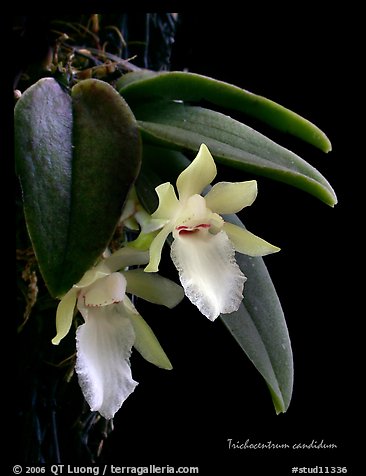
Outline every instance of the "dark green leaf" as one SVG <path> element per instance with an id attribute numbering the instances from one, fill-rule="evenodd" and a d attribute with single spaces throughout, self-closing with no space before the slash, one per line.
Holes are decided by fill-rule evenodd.
<path id="1" fill-rule="evenodd" d="M 155 99 L 183 100 L 188 102 L 197 102 L 205 100 L 215 105 L 242 112 L 258 119 L 281 131 L 291 134 L 313 145 L 325 152 L 331 151 L 331 143 L 325 134 L 317 127 L 309 121 L 286 108 L 264 97 L 256 95 L 233 85 L 204 76 L 192 73 L 180 72 L 172 72 L 154 73 L 150 71 L 141 71 L 126 74 L 119 81 L 117 87 L 120 93 L 130 103 Z"/>
<path id="2" fill-rule="evenodd" d="M 73 135 L 74 152 L 73 161 L 73 199 L 70 220 L 70 228 L 68 250 L 65 263 L 71 266 L 76 260 L 75 276 L 92 265 L 109 242 L 119 218 L 128 192 L 139 172 L 141 159 L 141 144 L 136 121 L 127 104 L 109 84 L 93 79 L 78 82 L 72 89 L 73 113 L 74 120 Z"/>
<path id="3" fill-rule="evenodd" d="M 145 141 L 173 148 L 188 149 L 197 152 L 202 142 L 206 144 L 217 161 L 257 174 L 265 176 L 290 184 L 308 192 L 331 206 L 337 203 L 336 195 L 327 180 L 313 167 L 294 153 L 282 147 L 256 131 L 241 123 L 223 114 L 199 107 L 188 106 L 180 103 L 168 102 L 157 102 L 157 103 L 135 107 L 134 111 Z"/>
<path id="4" fill-rule="evenodd" d="M 247 278 L 244 288 L 244 299 L 238 311 L 231 314 L 219 316 L 223 322 L 265 380 L 269 388 L 275 408 L 277 413 L 284 412 L 288 409 L 291 400 L 293 384 L 293 362 L 291 344 L 282 308 L 270 276 L 262 258 L 258 257 L 251 257 L 237 253 L 236 259 L 239 266 Z M 224 217 L 226 221 L 243 226 L 240 220 L 234 215 Z M 275 258 L 280 260 L 280 254 Z"/>
<path id="5" fill-rule="evenodd" d="M 69 226 L 69 215 L 71 206 L 72 144 L 72 106 L 70 96 L 62 90 L 56 81 L 50 78 L 40 80 L 25 91 L 15 108 L 15 146 L 16 166 L 22 187 L 25 216 L 29 234 L 38 260 L 39 267 L 51 293 L 55 295 L 58 289 L 58 277 L 62 271 L 62 264 L 66 246 Z"/>
<path id="6" fill-rule="evenodd" d="M 25 213 L 28 229 L 43 277 L 51 294 L 55 297 L 61 296 L 80 279 L 85 270 L 91 267 L 109 242 L 119 218 L 127 193 L 139 170 L 141 149 L 140 140 L 136 122 L 127 104 L 109 84 L 94 79 L 82 81 L 72 88 L 72 98 L 62 90 L 53 78 L 44 78 L 29 88 L 17 103 L 15 110 L 15 137 L 16 165 L 22 188 Z"/>

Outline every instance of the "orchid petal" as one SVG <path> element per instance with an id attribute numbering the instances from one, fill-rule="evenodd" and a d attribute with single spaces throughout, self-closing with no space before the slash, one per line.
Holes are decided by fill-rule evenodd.
<path id="1" fill-rule="evenodd" d="M 205 197 L 207 207 L 214 212 L 221 214 L 227 214 L 236 213 L 245 207 L 251 205 L 254 201 L 257 195 L 257 182 L 253 179 L 252 181 L 238 182 L 234 183 L 228 182 L 222 182 L 215 184 Z"/>
<path id="2" fill-rule="evenodd" d="M 173 225 L 167 223 L 154 239 L 151 244 L 150 249 L 150 259 L 149 264 L 145 267 L 144 272 L 156 272 L 158 271 L 161 258 L 162 249 L 166 239 L 173 229 Z"/>
<path id="3" fill-rule="evenodd" d="M 249 256 L 263 256 L 280 251 L 281 249 L 269 243 L 245 229 L 236 225 L 229 223 L 225 222 L 223 229 L 227 234 L 233 245 L 236 251 L 245 254 Z"/>
<path id="4" fill-rule="evenodd" d="M 52 340 L 53 345 L 58 345 L 63 338 L 67 335 L 70 329 L 72 323 L 75 305 L 76 304 L 77 294 L 78 290 L 74 287 L 69 290 L 61 300 L 58 305 L 56 315 L 56 336 Z"/>
<path id="5" fill-rule="evenodd" d="M 105 306 L 122 301 L 125 296 L 126 286 L 126 279 L 121 273 L 115 272 L 96 281 L 82 293 L 82 298 L 83 296 L 85 306 L 90 307 L 98 307 Z"/>
<path id="6" fill-rule="evenodd" d="M 179 202 L 177 198 L 173 187 L 171 183 L 167 182 L 162 184 L 155 188 L 157 194 L 159 199 L 159 205 L 156 211 L 152 215 L 152 219 L 161 219 L 166 220 L 172 218 L 179 204 Z"/>
<path id="7" fill-rule="evenodd" d="M 124 247 L 113 253 L 110 257 L 109 257 L 100 263 L 95 269 L 109 273 L 115 272 L 119 270 L 123 269 L 129 266 L 138 265 L 142 265 L 148 263 L 149 259 L 149 255 L 148 251 L 144 251 L 128 247 Z"/>
<path id="8" fill-rule="evenodd" d="M 137 384 L 132 378 L 129 360 L 134 339 L 134 330 L 127 313 L 123 307 L 123 303 L 114 305 L 88 309 L 88 317 L 85 323 L 78 328 L 76 333 L 77 343 L 77 358 L 75 367 L 83 394 L 92 411 L 97 411 L 107 419 L 111 419 L 121 406 L 125 400 L 134 390 Z"/>
<path id="9" fill-rule="evenodd" d="M 136 269 L 127 271 L 124 275 L 127 281 L 127 292 L 142 298 L 143 299 L 153 303 L 163 305 L 169 308 L 175 307 L 184 297 L 184 291 L 178 284 L 157 274 L 152 274 L 144 272 L 143 270 Z"/>
<path id="10" fill-rule="evenodd" d="M 227 235 L 222 231 L 213 236 L 205 230 L 176 236 L 171 248 L 171 257 L 179 273 L 179 276 L 187 297 L 197 306 L 201 313 L 211 320 L 216 319 L 220 313 L 229 313 L 237 310 L 242 300 L 242 295 L 245 278 L 235 261 L 235 253 L 232 245 Z"/>
<path id="11" fill-rule="evenodd" d="M 186 169 L 179 175 L 176 183 L 180 200 L 184 200 L 195 194 L 200 194 L 206 186 L 210 184 L 216 176 L 217 172 L 216 166 L 213 158 L 206 145 L 202 144 L 196 157 Z"/>
<path id="12" fill-rule="evenodd" d="M 130 320 L 135 333 L 135 341 L 133 345 L 137 351 L 141 354 L 144 359 L 160 368 L 168 370 L 172 370 L 172 365 L 155 335 L 150 327 L 138 312 L 129 299 L 126 297 L 123 303 L 130 313 Z"/>

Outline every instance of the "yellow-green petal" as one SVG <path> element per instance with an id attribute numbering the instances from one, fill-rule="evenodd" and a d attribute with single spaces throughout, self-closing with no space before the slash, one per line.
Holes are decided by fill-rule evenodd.
<path id="1" fill-rule="evenodd" d="M 138 265 L 142 265 L 148 263 L 149 259 L 149 255 L 148 251 L 141 250 L 130 247 L 123 247 L 114 253 L 99 264 L 96 268 L 98 270 L 109 274 L 125 268 L 129 266 Z"/>
<path id="2" fill-rule="evenodd" d="M 175 193 L 174 189 L 171 183 L 167 182 L 158 186 L 155 190 L 158 196 L 159 200 L 159 205 L 156 211 L 152 214 L 152 218 L 157 219 L 169 219 L 173 217 L 176 211 L 179 204 L 178 200 Z"/>
<path id="3" fill-rule="evenodd" d="M 257 195 L 257 183 L 254 179 L 250 181 L 232 183 L 230 182 L 222 182 L 215 184 L 205 197 L 207 207 L 218 214 L 226 214 L 237 213 L 245 207 L 250 206 L 254 201 Z"/>
<path id="4" fill-rule="evenodd" d="M 133 345 L 142 356 L 145 359 L 151 363 L 159 367 L 170 371 L 173 367 L 155 335 L 150 327 L 134 307 L 130 300 L 126 297 L 122 303 L 129 312 L 131 321 L 135 334 L 135 341 Z"/>
<path id="5" fill-rule="evenodd" d="M 216 176 L 217 172 L 216 166 L 213 158 L 206 145 L 202 144 L 196 157 L 191 163 L 179 176 L 176 182 L 180 200 L 184 200 L 195 194 L 201 194 L 204 188 L 211 183 Z"/>
<path id="6" fill-rule="evenodd" d="M 223 229 L 227 234 L 234 246 L 235 250 L 241 253 L 251 256 L 263 256 L 280 251 L 281 249 L 269 243 L 262 239 L 245 229 L 233 224 L 225 222 Z"/>
<path id="7" fill-rule="evenodd" d="M 146 273 L 140 269 L 126 271 L 124 275 L 127 281 L 127 285 L 126 292 L 130 293 L 150 302 L 157 304 L 163 305 L 169 308 L 175 307 L 184 297 L 184 292 L 182 287 L 172 281 L 157 274 Z"/>
<path id="8" fill-rule="evenodd" d="M 163 227 L 163 228 L 154 239 L 151 244 L 150 249 L 150 260 L 148 264 L 143 271 L 147 272 L 156 272 L 158 271 L 161 258 L 162 249 L 166 239 L 172 230 L 174 226 L 170 224 Z"/>
<path id="9" fill-rule="evenodd" d="M 72 323 L 75 305 L 77 297 L 78 289 L 74 287 L 69 290 L 61 300 L 58 306 L 56 314 L 56 328 L 57 334 L 52 340 L 53 345 L 58 345 L 63 338 L 67 335 L 70 329 Z"/>

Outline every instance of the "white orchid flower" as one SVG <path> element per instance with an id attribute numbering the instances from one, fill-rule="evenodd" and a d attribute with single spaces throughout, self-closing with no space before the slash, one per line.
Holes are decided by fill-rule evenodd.
<path id="1" fill-rule="evenodd" d="M 186 296 L 197 306 L 201 313 L 211 320 L 215 319 L 222 313 L 230 313 L 237 310 L 243 298 L 243 289 L 246 278 L 235 261 L 235 251 L 252 256 L 262 256 L 279 251 L 279 249 L 243 228 L 224 221 L 220 214 L 236 213 L 254 202 L 257 194 L 257 184 L 255 180 L 234 183 L 226 182 L 216 183 L 204 197 L 200 194 L 213 180 L 217 173 L 216 165 L 206 145 L 202 144 L 196 157 L 192 162 L 179 176 L 176 183 L 178 198 L 171 183 L 167 182 L 160 185 L 155 189 L 159 199 L 159 206 L 152 216 L 153 223 L 164 222 L 162 228 L 152 241 L 150 248 L 150 260 L 145 272 L 158 272 L 163 244 L 171 232 L 174 239 L 171 248 L 171 257 L 179 273 L 180 280 L 184 288 Z"/>
<path id="2" fill-rule="evenodd" d="M 56 324 L 57 334 L 52 341 L 56 345 L 67 335 L 72 324 L 75 304 L 86 322 L 79 326 L 76 332 L 76 340 L 77 358 L 75 367 L 82 392 L 92 411 L 98 411 L 104 418 L 111 419 L 126 399 L 134 390 L 137 384 L 132 377 L 129 359 L 133 345 L 145 359 L 163 369 L 171 369 L 172 365 L 151 329 L 138 312 L 126 294 L 128 292 L 151 302 L 172 308 L 185 297 L 182 288 L 171 281 L 158 275 L 148 275 L 141 269 L 117 272 L 129 266 L 146 264 L 149 259 L 148 253 L 130 248 L 122 248 L 85 273 L 82 279 L 67 292 L 58 305 L 56 316 Z"/>

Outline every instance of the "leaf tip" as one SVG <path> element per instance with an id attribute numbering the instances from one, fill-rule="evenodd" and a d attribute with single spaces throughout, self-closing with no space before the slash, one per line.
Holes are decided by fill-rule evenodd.
<path id="1" fill-rule="evenodd" d="M 333 189 L 332 188 L 331 194 L 330 192 L 329 197 L 327 203 L 331 208 L 334 208 L 338 203 L 338 199 Z"/>

